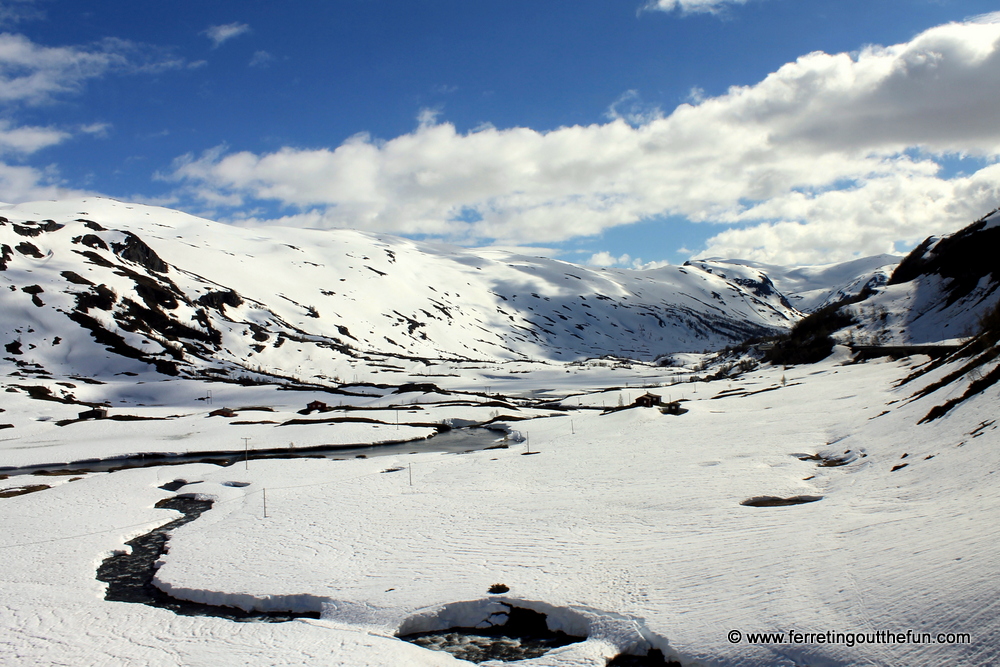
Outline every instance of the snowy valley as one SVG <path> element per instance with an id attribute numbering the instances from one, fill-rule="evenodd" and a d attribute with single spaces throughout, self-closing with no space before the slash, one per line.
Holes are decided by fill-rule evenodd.
<path id="1" fill-rule="evenodd" d="M 1000 649 L 998 435 L 1000 215 L 992 213 L 957 234 L 925 242 L 906 258 L 882 255 L 827 267 L 784 268 L 716 258 L 645 271 L 594 268 L 494 249 L 466 249 L 358 232 L 233 227 L 157 207 L 91 198 L 0 207 L 0 514 L 3 518 L 0 618 L 5 664 L 264 665 L 457 665 L 469 662 L 398 639 L 412 633 L 501 625 L 524 609 L 545 615 L 545 625 L 579 640 L 511 664 L 555 667 L 616 664 L 745 665 L 989 665 Z M 97 570 L 130 541 L 180 516 L 157 503 L 176 496 L 211 502 L 198 518 L 170 530 L 166 551 L 151 566 L 152 586 L 172 599 L 251 612 L 293 613 L 294 620 L 262 622 L 180 613 L 168 606 L 110 600 Z M 820 641 L 816 634 L 908 633 L 934 641 Z M 751 641 L 757 633 L 812 633 L 813 641 Z"/>

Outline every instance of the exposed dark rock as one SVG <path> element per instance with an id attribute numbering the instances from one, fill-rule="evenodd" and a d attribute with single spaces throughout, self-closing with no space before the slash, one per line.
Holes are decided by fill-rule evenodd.
<path id="1" fill-rule="evenodd" d="M 32 295 L 32 301 L 35 306 L 40 307 L 44 306 L 44 304 L 38 295 L 39 294 L 44 292 L 43 288 L 39 285 L 23 286 L 22 291 L 28 294 Z"/>
<path id="2" fill-rule="evenodd" d="M 254 323 L 250 323 L 248 325 L 253 333 L 253 340 L 260 342 L 265 342 L 270 339 L 270 335 L 260 326 Z M 263 346 L 254 346 L 262 348 L 258 352 L 263 351 Z"/>
<path id="3" fill-rule="evenodd" d="M 0 271 L 3 271 L 7 270 L 8 263 L 13 256 L 13 252 L 11 248 L 7 244 L 3 244 L 0 248 Z"/>
<path id="4" fill-rule="evenodd" d="M 185 338 L 215 345 L 221 344 L 221 333 L 213 328 L 207 332 L 186 325 L 171 318 L 157 308 L 147 308 L 140 305 L 130 299 L 124 298 L 121 303 L 125 310 L 116 317 L 122 329 L 131 332 L 141 331 L 148 332 L 155 332 L 169 340 L 175 341 L 181 338 Z"/>
<path id="5" fill-rule="evenodd" d="M 208 292 L 197 299 L 197 302 L 202 305 L 213 308 L 221 312 L 224 306 L 228 306 L 236 308 L 243 304 L 243 300 L 238 293 L 232 290 L 224 291 Z"/>
<path id="6" fill-rule="evenodd" d="M 92 291 L 77 293 L 74 294 L 76 301 L 76 310 L 86 313 L 91 308 L 96 308 L 107 311 L 110 311 L 117 300 L 117 296 L 115 292 L 106 285 L 102 284 L 92 288 Z"/>
<path id="7" fill-rule="evenodd" d="M 94 285 L 94 283 L 87 279 L 72 271 L 64 271 L 60 273 L 67 281 L 74 284 L 83 285 Z"/>
<path id="8" fill-rule="evenodd" d="M 35 237 L 40 235 L 44 232 L 42 229 L 36 226 L 26 226 L 14 224 L 12 226 L 14 230 L 18 235 L 28 237 Z"/>
<path id="9" fill-rule="evenodd" d="M 150 279 L 140 276 L 140 280 L 136 280 L 135 290 L 149 308 L 153 308 L 162 307 L 168 309 L 175 309 L 179 304 L 176 298 L 172 292 Z"/>
<path id="10" fill-rule="evenodd" d="M 103 239 L 93 234 L 87 234 L 79 238 L 79 243 L 92 248 L 106 250 L 110 249 Z M 75 242 L 78 239 L 74 239 Z"/>
<path id="11" fill-rule="evenodd" d="M 798 495 L 785 498 L 773 496 L 760 496 L 751 498 L 740 502 L 740 505 L 755 507 L 773 507 L 786 506 L 810 503 L 821 500 L 824 496 L 806 495 Z"/>
<path id="12" fill-rule="evenodd" d="M 40 251 L 38 247 L 29 242 L 25 241 L 15 246 L 15 249 L 23 255 L 30 256 L 39 259 L 43 258 L 44 254 Z"/>
<path id="13" fill-rule="evenodd" d="M 14 341 L 5 345 L 5 349 L 8 353 L 18 355 L 24 354 L 21 348 L 22 344 L 20 341 Z"/>
<path id="14" fill-rule="evenodd" d="M 994 282 L 1000 281 L 1000 255 L 995 251 L 1000 245 L 1000 226 L 985 230 L 987 219 L 999 212 L 999 208 L 956 233 L 938 240 L 934 237 L 929 237 L 910 253 L 896 268 L 889 280 L 890 285 L 908 282 L 922 275 L 935 274 L 951 279 L 946 287 L 948 294 L 946 305 L 950 305 L 970 293 L 985 276 L 990 275 Z"/>
<path id="15" fill-rule="evenodd" d="M 115 253 L 123 259 L 140 265 L 152 271 L 159 273 L 167 273 L 168 265 L 144 242 L 138 236 L 127 232 L 125 242 L 112 244 Z"/>
<path id="16" fill-rule="evenodd" d="M 78 219 L 77 222 L 82 222 L 87 227 L 95 231 L 106 231 L 106 229 L 99 224 L 95 222 L 88 220 L 82 219 Z"/>
<path id="17" fill-rule="evenodd" d="M 92 263 L 98 266 L 108 268 L 112 268 L 116 265 L 114 264 L 97 253 L 93 251 L 79 251 L 73 250 L 83 256 Z"/>

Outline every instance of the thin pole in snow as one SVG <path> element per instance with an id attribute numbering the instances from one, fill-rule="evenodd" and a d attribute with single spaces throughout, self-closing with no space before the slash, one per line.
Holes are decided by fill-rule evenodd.
<path id="1" fill-rule="evenodd" d="M 399 430 L 399 410 L 397 409 L 395 410 L 396 422 L 396 430 Z"/>
<path id="2" fill-rule="evenodd" d="M 250 438 L 251 437 L 243 437 L 242 439 L 244 440 L 245 446 L 245 469 L 248 469 L 248 442 Z"/>
<path id="3" fill-rule="evenodd" d="M 264 518 L 267 518 L 266 497 L 266 488 L 264 488 L 263 491 L 263 504 Z"/>
<path id="4" fill-rule="evenodd" d="M 575 434 L 575 428 L 573 420 L 571 418 L 571 433 L 574 434 Z"/>
<path id="5" fill-rule="evenodd" d="M 410 463 L 409 465 L 408 463 L 409 475 L 409 484 L 412 488 L 413 484 L 412 477 L 412 463 Z"/>

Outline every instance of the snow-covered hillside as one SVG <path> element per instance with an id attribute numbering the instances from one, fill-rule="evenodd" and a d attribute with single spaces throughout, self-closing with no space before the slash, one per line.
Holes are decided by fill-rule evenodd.
<path id="1" fill-rule="evenodd" d="M 0 209 L 0 300 L 0 334 L 9 360 L 26 372 L 77 373 L 90 376 L 143 371 L 152 365 L 163 374 L 199 377 L 261 373 L 327 383 L 356 376 L 373 363 L 392 364 L 392 359 L 567 360 L 608 355 L 649 360 L 671 352 L 713 349 L 753 336 L 785 329 L 801 317 L 758 268 L 734 265 L 724 276 L 692 265 L 641 271 L 586 268 L 551 259 L 524 256 L 498 250 L 468 250 L 346 230 L 318 231 L 278 228 L 241 229 L 161 208 L 93 198 L 62 202 L 37 202 Z"/>
<path id="2" fill-rule="evenodd" d="M 893 272 L 887 284 L 870 297 L 848 308 L 859 323 L 850 334 L 856 342 L 889 345 L 927 344 L 965 339 L 975 334 L 980 329 L 980 318 L 1000 300 L 1000 209 L 994 211 L 960 231 L 944 237 L 930 237 L 910 253 Z"/>
<path id="3" fill-rule="evenodd" d="M 688 263 L 723 277 L 737 267 L 750 267 L 763 272 L 770 280 L 775 290 L 785 295 L 792 306 L 804 313 L 816 311 L 826 306 L 856 295 L 865 290 L 878 290 L 887 283 L 893 271 L 903 258 L 895 255 L 883 254 L 835 264 L 791 268 L 745 260 L 703 260 Z"/>

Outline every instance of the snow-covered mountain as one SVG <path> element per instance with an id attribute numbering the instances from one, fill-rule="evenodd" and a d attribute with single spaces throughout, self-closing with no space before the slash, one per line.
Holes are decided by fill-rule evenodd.
<path id="1" fill-rule="evenodd" d="M 883 254 L 834 264 L 790 268 L 745 260 L 705 260 L 688 263 L 723 277 L 735 267 L 748 267 L 756 269 L 766 274 L 775 289 L 785 295 L 791 305 L 803 313 L 812 312 L 867 290 L 876 290 L 886 285 L 892 273 L 903 258 L 897 255 Z"/>
<path id="2" fill-rule="evenodd" d="M 280 228 L 240 228 L 157 207 L 87 197 L 79 200 L 22 204 L 0 209 L 0 279 L 3 285 L 0 330 L 6 360 L 27 372 L 46 370 L 95 375 L 146 371 L 150 365 L 167 375 L 220 376 L 250 372 L 328 380 L 349 375 L 357 360 L 392 364 L 392 359 L 517 360 L 567 360 L 608 355 L 650 360 L 667 353 L 717 348 L 752 336 L 788 329 L 800 316 L 759 268 L 732 265 L 724 273 L 696 264 L 642 271 L 591 268 L 498 250 L 470 250 L 348 230 L 323 231 Z"/>
<path id="3" fill-rule="evenodd" d="M 924 344 L 966 338 L 976 333 L 980 327 L 980 320 L 1000 299 L 1000 209 L 996 209 L 958 232 L 944 237 L 930 237 L 913 250 L 896 268 L 884 287 L 862 301 L 849 307 L 851 313 L 859 323 L 854 329 L 855 341 L 882 344 Z"/>

